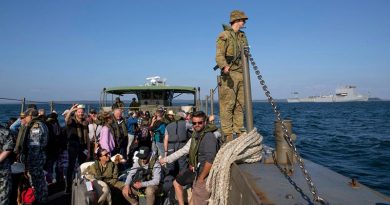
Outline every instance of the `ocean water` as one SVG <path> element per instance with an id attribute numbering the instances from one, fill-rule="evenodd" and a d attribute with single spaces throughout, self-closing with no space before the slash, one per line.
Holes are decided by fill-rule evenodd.
<path id="1" fill-rule="evenodd" d="M 327 167 L 339 173 L 348 177 L 356 177 L 358 181 L 390 197 L 390 102 L 384 101 L 376 102 L 327 103 L 299 103 L 295 104 L 283 103 L 277 103 L 284 119 L 292 119 L 293 131 L 297 136 L 296 146 L 303 157 L 317 163 Z M 264 137 L 264 143 L 270 146 L 274 147 L 273 133 L 275 116 L 269 103 L 259 102 L 255 102 L 253 106 L 255 126 Z M 0 121 L 5 122 L 11 117 L 16 117 L 20 111 L 20 105 L 10 104 L 0 104 Z M 54 109 L 60 114 L 71 106 L 70 104 L 57 104 Z M 38 103 L 38 108 L 44 108 L 49 111 L 49 106 L 45 104 L 39 105 Z M 91 104 L 90 107 L 97 108 L 98 104 Z M 59 121 L 63 123 L 63 117 L 60 115 Z"/>

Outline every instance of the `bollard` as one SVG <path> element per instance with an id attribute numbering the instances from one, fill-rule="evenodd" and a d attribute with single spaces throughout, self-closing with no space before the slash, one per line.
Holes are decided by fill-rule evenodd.
<path id="1" fill-rule="evenodd" d="M 278 164 L 292 164 L 295 162 L 294 157 L 293 151 L 285 139 L 284 140 L 283 134 L 282 125 L 280 121 L 275 121 L 275 129 L 274 133 L 276 145 L 276 157 Z M 295 141 L 296 137 L 295 134 L 292 134 L 292 125 L 291 120 L 284 120 L 284 123 L 292 140 Z"/>

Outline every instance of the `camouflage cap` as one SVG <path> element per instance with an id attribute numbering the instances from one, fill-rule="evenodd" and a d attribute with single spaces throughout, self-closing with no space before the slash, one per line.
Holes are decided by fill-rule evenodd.
<path id="1" fill-rule="evenodd" d="M 24 113 L 24 116 L 28 117 L 26 116 L 31 116 L 35 117 L 38 116 L 38 111 L 36 109 L 32 108 L 28 108 Z"/>
<path id="2" fill-rule="evenodd" d="M 233 10 L 230 15 L 230 23 L 234 23 L 233 22 L 241 19 L 246 20 L 248 20 L 248 18 L 243 11 L 235 10 Z"/>
<path id="3" fill-rule="evenodd" d="M 21 120 L 22 119 L 26 117 L 24 112 L 21 112 L 20 115 Z"/>

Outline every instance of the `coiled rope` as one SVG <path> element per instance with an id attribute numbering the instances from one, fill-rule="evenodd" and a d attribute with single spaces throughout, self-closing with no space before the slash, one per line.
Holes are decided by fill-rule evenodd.
<path id="1" fill-rule="evenodd" d="M 206 187 L 209 192 L 211 192 L 211 195 L 209 199 L 209 205 L 223 205 L 227 204 L 230 182 L 230 170 L 232 163 L 236 162 L 241 163 L 253 163 L 261 160 L 262 156 L 262 150 L 263 146 L 262 143 L 263 137 L 258 133 L 256 128 L 248 133 L 244 133 L 239 137 L 221 147 L 217 154 L 215 158 L 206 183 Z"/>

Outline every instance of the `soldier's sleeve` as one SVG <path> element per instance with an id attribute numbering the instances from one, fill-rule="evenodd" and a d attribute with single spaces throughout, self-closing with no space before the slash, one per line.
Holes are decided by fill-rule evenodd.
<path id="1" fill-rule="evenodd" d="M 226 32 L 221 32 L 218 37 L 216 41 L 216 62 L 219 68 L 223 68 L 226 66 L 228 66 L 228 64 L 225 57 L 226 56 L 227 40 L 227 36 Z"/>
<path id="2" fill-rule="evenodd" d="M 44 123 L 38 124 L 40 123 L 37 123 L 39 127 L 40 130 L 41 128 L 41 134 L 42 132 L 41 139 L 41 143 L 40 141 L 41 146 L 45 147 L 46 145 L 47 147 L 48 142 L 49 132 L 47 127 Z"/>
<path id="3" fill-rule="evenodd" d="M 2 150 L 7 151 L 12 151 L 14 149 L 15 145 L 14 140 L 13 142 L 12 135 L 9 133 L 11 132 L 0 130 L 0 132 L 4 132 L 2 133 L 1 134 L 2 139 L 3 137 L 2 142 L 3 140 Z"/>

